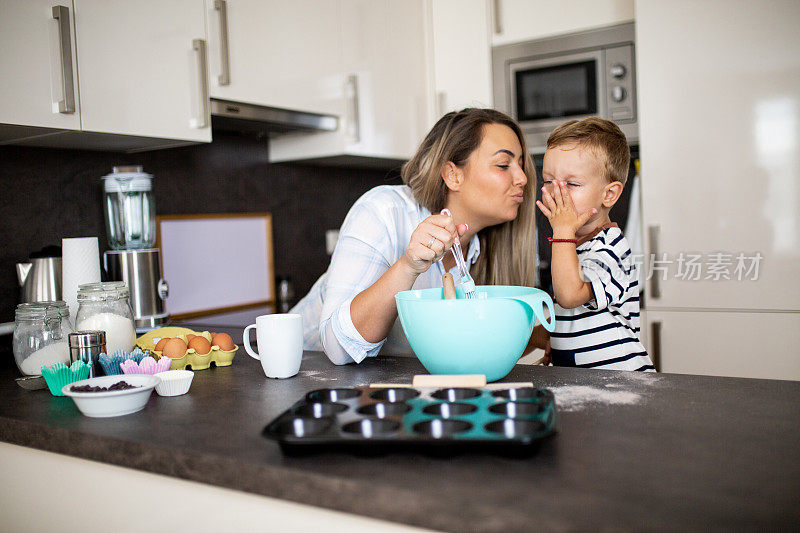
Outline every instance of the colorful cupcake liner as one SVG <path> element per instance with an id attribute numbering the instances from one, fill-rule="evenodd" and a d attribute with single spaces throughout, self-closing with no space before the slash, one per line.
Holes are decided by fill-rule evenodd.
<path id="1" fill-rule="evenodd" d="M 91 366 L 83 361 L 79 360 L 72 363 L 69 367 L 63 363 L 57 363 L 50 366 L 42 366 L 41 371 L 47 385 L 50 391 L 53 396 L 64 396 L 61 389 L 68 384 L 88 378 Z"/>
<path id="2" fill-rule="evenodd" d="M 119 365 L 124 374 L 148 374 L 153 375 L 168 370 L 170 366 L 170 360 L 167 358 L 163 358 L 157 361 L 152 357 L 146 356 L 138 363 L 130 359 L 123 362 Z"/>
<path id="3" fill-rule="evenodd" d="M 142 351 L 138 346 L 130 353 L 126 352 L 123 350 L 116 350 L 113 354 L 109 355 L 102 353 L 99 356 L 99 362 L 106 375 L 119 375 L 123 374 L 120 365 L 124 362 L 129 360 L 139 364 L 147 355 L 147 353 Z"/>

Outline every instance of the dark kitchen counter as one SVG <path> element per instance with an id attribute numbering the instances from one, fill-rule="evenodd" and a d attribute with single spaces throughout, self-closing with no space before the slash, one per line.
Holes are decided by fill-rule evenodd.
<path id="1" fill-rule="evenodd" d="M 46 391 L 26 392 L 13 382 L 17 370 L 5 367 L 0 372 L 0 440 L 25 446 L 84 458 L 331 509 L 413 525 L 452 531 L 513 531 L 577 529 L 725 528 L 794 529 L 800 524 L 800 416 L 800 386 L 798 382 L 629 373 L 518 365 L 504 381 L 532 381 L 538 386 L 555 388 L 561 432 L 543 443 L 536 455 L 523 459 L 475 454 L 438 458 L 404 453 L 373 457 L 329 453 L 298 458 L 283 456 L 277 444 L 260 436 L 265 424 L 310 390 L 332 386 L 355 386 L 378 382 L 409 382 L 414 374 L 425 372 L 415 358 L 384 357 L 349 366 L 335 367 L 320 353 L 306 352 L 299 376 L 286 380 L 266 380 L 259 365 L 240 349 L 231 367 L 197 371 L 189 395 L 172 398 L 152 396 L 144 411 L 119 418 L 93 419 L 82 416 L 69 398 L 54 398 Z"/>

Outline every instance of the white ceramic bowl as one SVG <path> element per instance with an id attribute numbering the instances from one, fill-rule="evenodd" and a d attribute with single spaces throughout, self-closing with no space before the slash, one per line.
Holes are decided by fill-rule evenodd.
<path id="1" fill-rule="evenodd" d="M 155 386 L 156 392 L 161 396 L 179 396 L 187 393 L 193 380 L 194 371 L 185 370 L 169 370 L 164 372 L 160 372 L 154 375 L 160 378 L 161 382 Z"/>
<path id="2" fill-rule="evenodd" d="M 137 412 L 143 409 L 156 385 L 160 382 L 160 378 L 152 375 L 113 375 L 87 379 L 68 384 L 62 388 L 63 394 L 72 398 L 78 408 L 86 417 L 111 417 L 120 416 Z M 112 391 L 90 392 L 74 392 L 69 389 L 74 386 L 86 385 L 108 387 L 120 381 L 124 381 L 137 388 Z"/>

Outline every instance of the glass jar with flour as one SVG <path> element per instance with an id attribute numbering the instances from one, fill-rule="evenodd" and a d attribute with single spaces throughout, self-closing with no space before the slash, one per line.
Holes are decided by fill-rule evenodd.
<path id="1" fill-rule="evenodd" d="M 126 282 L 116 281 L 84 284 L 79 286 L 77 300 L 79 305 L 76 317 L 76 331 L 91 330 L 106 331 L 106 348 L 109 355 L 120 349 L 130 353 L 135 346 L 136 336 L 133 314 L 129 299 L 129 291 Z"/>
<path id="2" fill-rule="evenodd" d="M 15 327 L 13 337 L 13 350 L 15 361 L 20 371 L 25 375 L 41 375 L 41 367 L 61 362 L 69 365 L 70 359 L 69 355 L 68 334 L 74 332 L 69 320 L 69 309 L 64 301 L 47 301 L 43 302 L 24 303 L 17 306 L 15 314 Z"/>

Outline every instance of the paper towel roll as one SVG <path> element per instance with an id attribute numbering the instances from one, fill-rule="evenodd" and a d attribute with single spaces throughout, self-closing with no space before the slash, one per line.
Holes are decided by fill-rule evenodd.
<path id="1" fill-rule="evenodd" d="M 101 282 L 99 248 L 97 237 L 88 237 L 84 238 L 62 238 L 62 296 L 70 310 L 70 319 L 74 326 L 78 308 L 77 295 L 78 286 L 85 283 Z"/>

